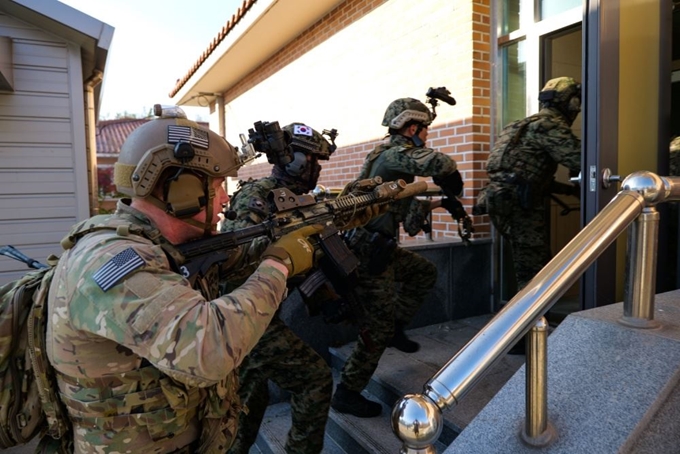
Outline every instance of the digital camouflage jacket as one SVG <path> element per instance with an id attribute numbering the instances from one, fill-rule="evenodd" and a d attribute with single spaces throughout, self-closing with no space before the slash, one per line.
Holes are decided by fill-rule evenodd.
<path id="1" fill-rule="evenodd" d="M 359 178 L 361 179 L 379 176 L 385 181 L 392 181 L 400 178 L 409 183 L 415 181 L 415 176 L 432 177 L 439 176 L 443 177 L 457 170 L 457 163 L 449 156 L 429 148 L 415 146 L 410 139 L 399 135 L 393 135 L 387 144 L 380 145 L 366 157 Z M 398 234 L 400 222 L 404 222 L 404 229 L 412 236 L 419 232 L 426 218 L 429 208 L 428 202 L 419 201 L 414 197 L 409 197 L 392 204 L 388 212 L 366 224 L 365 228 L 370 231 L 382 233 L 387 236 L 395 238 Z"/>

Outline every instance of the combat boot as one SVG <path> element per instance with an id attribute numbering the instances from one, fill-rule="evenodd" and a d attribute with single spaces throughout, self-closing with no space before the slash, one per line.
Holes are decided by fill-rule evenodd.
<path id="1" fill-rule="evenodd" d="M 379 416 L 382 411 L 382 404 L 366 399 L 360 392 L 349 390 L 341 382 L 337 387 L 335 392 L 332 398 L 331 407 L 339 413 L 350 414 L 362 418 L 369 418 Z"/>
<path id="2" fill-rule="evenodd" d="M 420 347 L 418 343 L 414 341 L 409 339 L 406 335 L 404 331 L 404 326 L 401 324 L 395 324 L 395 332 L 393 337 L 389 344 L 390 347 L 393 347 L 403 352 L 408 353 L 413 353 L 418 351 Z"/>

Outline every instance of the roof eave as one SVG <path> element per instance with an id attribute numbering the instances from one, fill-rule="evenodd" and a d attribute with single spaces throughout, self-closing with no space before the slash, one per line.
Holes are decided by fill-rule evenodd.
<path id="1" fill-rule="evenodd" d="M 212 101 L 216 95 L 227 91 L 287 44 L 316 23 L 344 0 L 316 0 L 312 2 L 305 0 L 257 0 L 240 20 L 209 53 L 181 87 L 169 94 L 176 104 L 194 106 L 204 105 L 205 100 Z"/>
<path id="2" fill-rule="evenodd" d="M 83 79 L 85 80 L 91 76 L 96 69 L 104 74 L 109 50 L 114 34 L 114 28 L 109 25 L 83 13 L 78 10 L 57 1 L 35 0 L 10 0 L 0 2 L 0 10 L 73 43 L 81 47 L 81 52 Z M 101 84 L 95 88 L 95 105 L 99 107 Z"/>

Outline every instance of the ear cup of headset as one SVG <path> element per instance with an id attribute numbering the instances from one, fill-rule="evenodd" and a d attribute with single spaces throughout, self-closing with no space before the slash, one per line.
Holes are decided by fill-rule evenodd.
<path id="1" fill-rule="evenodd" d="M 290 163 L 286 165 L 286 172 L 290 175 L 296 177 L 302 175 L 305 171 L 307 167 L 308 163 L 307 159 L 307 155 L 301 152 L 294 152 L 294 159 Z"/>
<path id="2" fill-rule="evenodd" d="M 170 180 L 166 183 L 166 187 L 165 200 L 168 212 L 178 218 L 185 218 L 190 217 L 198 213 L 206 204 L 206 195 L 203 181 L 197 176 L 190 173 L 181 173 L 177 178 Z"/>

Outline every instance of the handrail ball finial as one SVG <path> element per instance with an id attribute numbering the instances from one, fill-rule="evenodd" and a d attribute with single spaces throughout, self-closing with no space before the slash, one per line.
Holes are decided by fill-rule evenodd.
<path id="1" fill-rule="evenodd" d="M 429 397 L 419 394 L 408 394 L 402 398 L 394 405 L 391 417 L 392 429 L 396 436 L 405 444 L 401 454 L 435 454 L 434 445 L 442 431 L 443 421 L 441 411 Z"/>
<path id="2" fill-rule="evenodd" d="M 623 182 L 621 188 L 623 190 L 630 190 L 638 193 L 644 197 L 647 206 L 654 205 L 665 201 L 669 194 L 670 188 L 666 180 L 654 173 L 647 171 L 636 171 L 627 176 Z"/>

